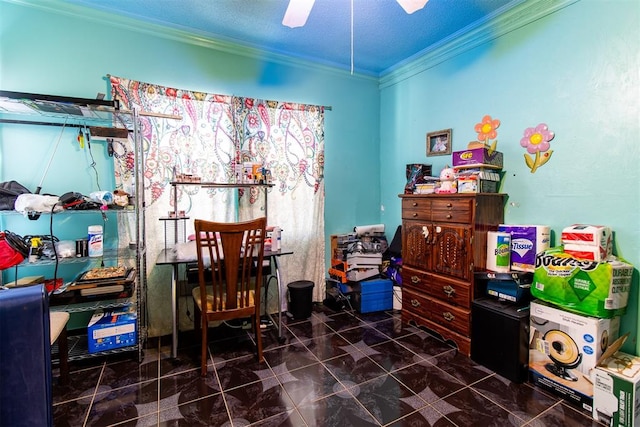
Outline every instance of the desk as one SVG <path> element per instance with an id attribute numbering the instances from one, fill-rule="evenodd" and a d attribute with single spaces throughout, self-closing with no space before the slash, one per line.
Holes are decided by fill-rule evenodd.
<path id="1" fill-rule="evenodd" d="M 178 334 L 178 314 L 177 310 L 178 302 L 177 293 L 178 275 L 179 265 L 197 262 L 197 260 L 176 259 L 175 255 L 171 249 L 163 249 L 160 253 L 156 261 L 156 265 L 172 265 L 171 289 L 172 309 L 172 357 L 177 358 Z M 273 261 L 277 283 L 278 301 L 278 339 L 282 339 L 282 308 L 283 298 L 286 294 L 282 289 L 281 278 L 278 260 L 280 256 L 293 254 L 293 251 L 282 249 L 278 251 L 265 250 L 264 255 L 265 260 Z M 267 299 L 269 281 L 267 279 L 265 289 L 265 312 L 271 321 L 275 323 L 272 315 L 268 313 L 266 301 Z"/>

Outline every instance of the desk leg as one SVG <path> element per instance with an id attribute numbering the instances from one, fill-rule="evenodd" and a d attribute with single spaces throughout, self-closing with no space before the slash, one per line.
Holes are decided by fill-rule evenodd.
<path id="1" fill-rule="evenodd" d="M 177 298 L 178 269 L 178 265 L 173 263 L 172 270 L 171 292 L 172 310 L 172 352 L 171 354 L 173 358 L 177 358 L 178 336 L 178 326 L 177 309 L 177 305 L 179 302 Z"/>
<path id="2" fill-rule="evenodd" d="M 276 277 L 277 286 L 278 302 L 278 339 L 281 340 L 283 339 L 282 334 L 282 305 L 283 299 L 282 301 L 283 294 L 281 288 L 281 277 L 279 268 L 278 263 L 278 255 L 273 257 L 274 262 Z M 286 296 L 286 292 L 284 295 Z"/>

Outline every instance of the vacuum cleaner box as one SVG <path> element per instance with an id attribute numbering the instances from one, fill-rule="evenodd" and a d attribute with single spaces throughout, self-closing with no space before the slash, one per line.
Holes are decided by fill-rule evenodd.
<path id="1" fill-rule="evenodd" d="M 594 385 L 593 418 L 597 421 L 601 422 L 608 426 L 614 426 L 627 427 L 640 426 L 640 357 L 630 355 L 622 352 L 618 352 L 607 358 L 592 371 L 592 380 Z"/>
<path id="2" fill-rule="evenodd" d="M 533 301 L 530 305 L 529 375 L 531 382 L 587 410 L 592 412 L 594 391 L 590 376 L 592 370 L 609 345 L 618 337 L 620 318 L 616 317 L 611 319 L 602 319 L 585 316 L 565 311 L 539 301 Z"/>
<path id="3" fill-rule="evenodd" d="M 537 255 L 533 283 L 531 287 L 532 296 L 559 306 L 567 310 L 596 317 L 607 318 L 625 314 L 632 281 L 634 267 L 621 259 L 612 256 L 603 262 L 593 261 L 576 258 L 556 247 Z"/>
<path id="4" fill-rule="evenodd" d="M 137 317 L 136 313 L 125 307 L 124 308 L 107 311 L 98 310 L 94 313 L 89 322 L 88 327 L 88 347 L 89 353 L 94 353 L 107 350 L 135 345 L 137 341 L 136 323 Z"/>

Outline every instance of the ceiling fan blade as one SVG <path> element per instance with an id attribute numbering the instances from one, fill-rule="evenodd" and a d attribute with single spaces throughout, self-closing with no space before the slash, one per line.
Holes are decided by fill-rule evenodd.
<path id="1" fill-rule="evenodd" d="M 428 1 L 429 0 L 396 0 L 399 5 L 404 9 L 407 14 L 411 14 L 421 9 L 425 6 Z"/>
<path id="2" fill-rule="evenodd" d="M 282 22 L 282 24 L 291 28 L 301 27 L 304 26 L 314 4 L 315 0 L 290 0 Z"/>

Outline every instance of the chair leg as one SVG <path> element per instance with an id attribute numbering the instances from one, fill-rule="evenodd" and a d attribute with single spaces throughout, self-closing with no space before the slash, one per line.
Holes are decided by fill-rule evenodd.
<path id="1" fill-rule="evenodd" d="M 68 349 L 67 330 L 66 326 L 65 326 L 58 337 L 59 364 L 60 372 L 60 385 L 67 385 L 69 381 Z"/>
<path id="2" fill-rule="evenodd" d="M 201 336 L 201 376 L 205 377 L 207 374 L 208 347 L 207 339 L 208 326 L 208 322 L 206 316 L 202 316 L 202 322 L 201 327 L 202 331 Z"/>
<path id="3" fill-rule="evenodd" d="M 261 326 L 260 316 L 259 313 L 254 316 L 254 327 L 256 339 L 258 358 L 259 363 L 262 363 L 264 361 L 262 343 L 262 334 L 260 326 Z"/>

